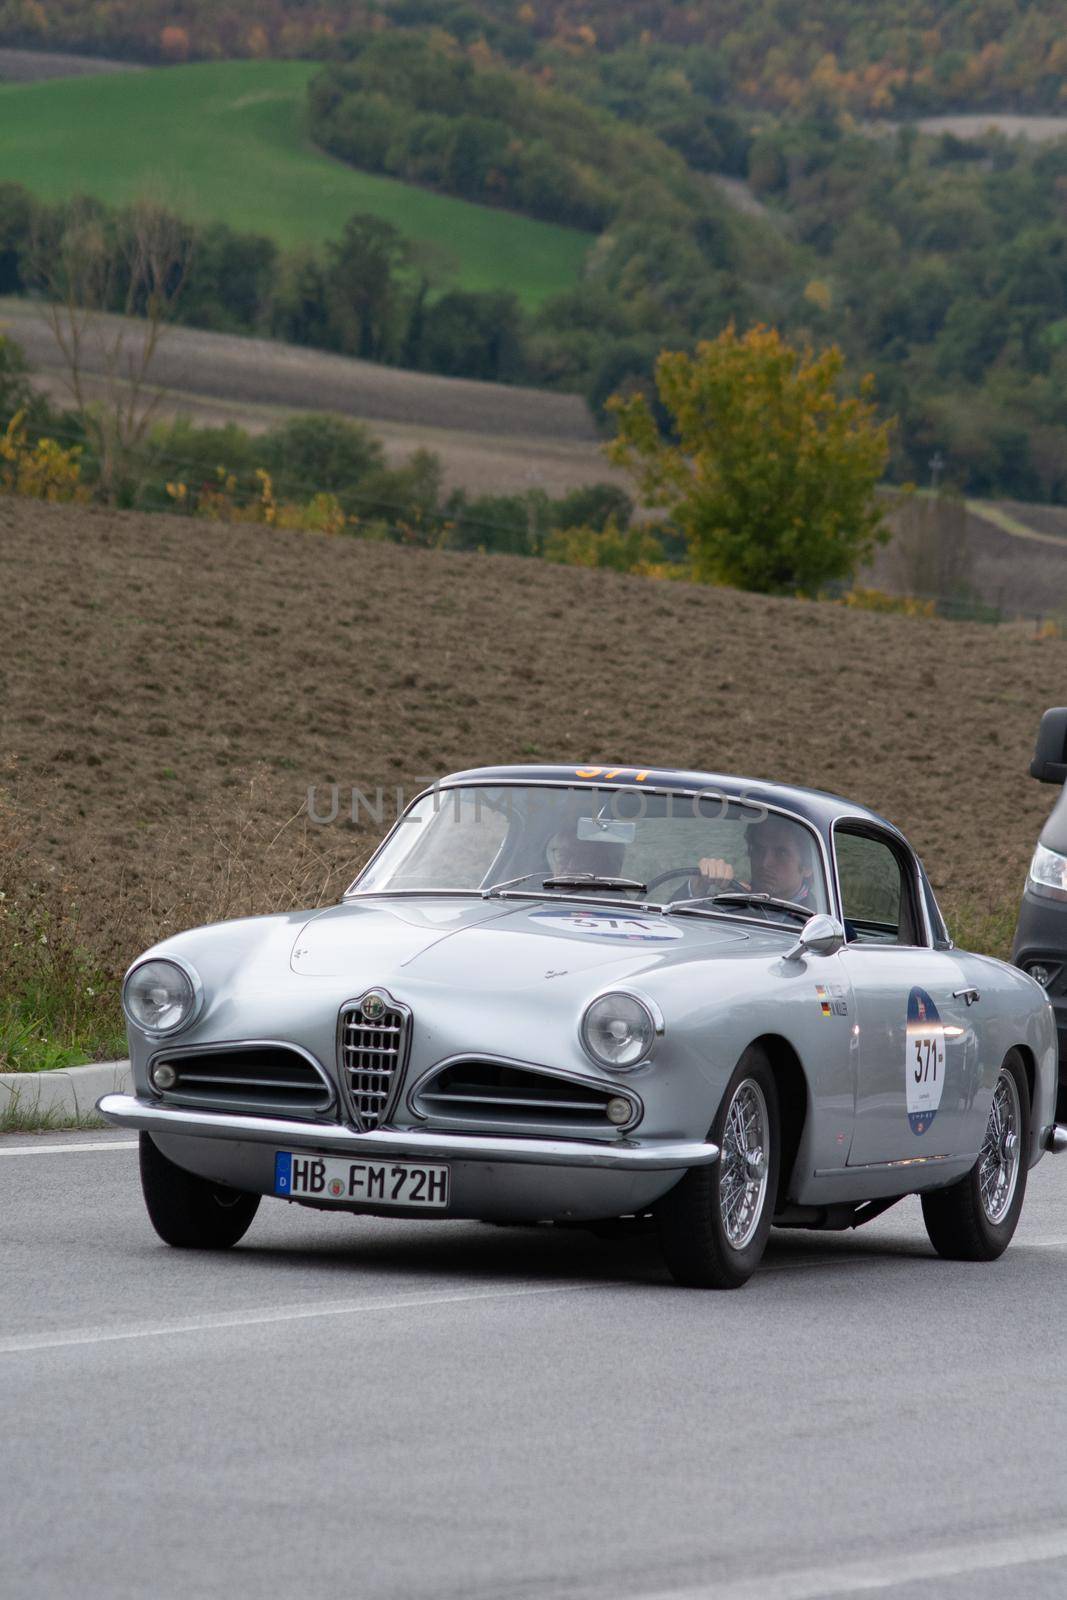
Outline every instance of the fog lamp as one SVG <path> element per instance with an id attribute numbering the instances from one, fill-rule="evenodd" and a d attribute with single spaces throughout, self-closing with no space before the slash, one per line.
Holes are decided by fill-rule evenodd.
<path id="1" fill-rule="evenodd" d="M 633 1106 L 629 1101 L 619 1096 L 614 1096 L 606 1103 L 606 1114 L 609 1121 L 616 1126 L 620 1126 L 630 1121 L 633 1115 Z"/>
<path id="2" fill-rule="evenodd" d="M 177 1082 L 178 1075 L 176 1070 L 170 1063 L 162 1062 L 152 1066 L 150 1073 L 151 1082 L 156 1089 L 163 1091 L 173 1089 Z"/>

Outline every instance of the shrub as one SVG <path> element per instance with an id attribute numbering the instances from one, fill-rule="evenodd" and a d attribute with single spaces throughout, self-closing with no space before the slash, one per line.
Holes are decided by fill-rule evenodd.
<path id="1" fill-rule="evenodd" d="M 52 438 L 40 438 L 34 443 L 29 442 L 23 423 L 24 414 L 20 411 L 13 416 L 0 440 L 0 486 L 9 493 L 50 502 L 87 500 L 89 491 L 81 483 L 80 446 L 65 448 Z"/>

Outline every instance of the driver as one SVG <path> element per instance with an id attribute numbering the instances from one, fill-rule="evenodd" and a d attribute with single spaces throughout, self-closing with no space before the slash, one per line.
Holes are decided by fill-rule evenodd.
<path id="1" fill-rule="evenodd" d="M 702 858 L 699 864 L 699 876 L 690 880 L 690 892 L 694 898 L 734 890 L 749 890 L 817 910 L 814 888 L 815 867 L 811 844 L 806 832 L 786 818 L 771 814 L 749 825 L 745 835 L 751 870 L 751 883 L 739 879 L 733 864 L 722 858 Z"/>

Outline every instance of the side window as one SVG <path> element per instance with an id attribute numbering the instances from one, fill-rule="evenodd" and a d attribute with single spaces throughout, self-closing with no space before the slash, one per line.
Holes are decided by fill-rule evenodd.
<path id="1" fill-rule="evenodd" d="M 897 852 L 886 840 L 870 834 L 835 829 L 835 849 L 843 912 L 851 941 L 863 944 L 913 944 L 919 942 L 912 893 Z"/>

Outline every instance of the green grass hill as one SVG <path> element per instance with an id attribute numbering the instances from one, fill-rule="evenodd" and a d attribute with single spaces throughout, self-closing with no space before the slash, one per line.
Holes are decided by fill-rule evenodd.
<path id="1" fill-rule="evenodd" d="M 58 200 L 79 192 L 122 204 L 147 189 L 193 220 L 222 220 L 235 230 L 267 234 L 283 246 L 316 245 L 338 236 L 352 212 L 369 212 L 386 219 L 411 239 L 438 247 L 455 265 L 454 282 L 470 290 L 510 289 L 529 307 L 575 284 L 592 235 L 437 194 L 390 178 L 359 172 L 314 148 L 306 134 L 306 84 L 318 67 L 309 62 L 245 60 L 0 86 L 0 180 L 17 181 L 45 199 Z"/>

